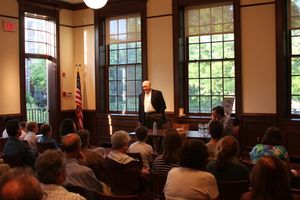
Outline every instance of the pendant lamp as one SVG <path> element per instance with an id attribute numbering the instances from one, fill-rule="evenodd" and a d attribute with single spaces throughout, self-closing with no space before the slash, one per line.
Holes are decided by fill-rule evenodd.
<path id="1" fill-rule="evenodd" d="M 83 0 L 87 6 L 93 9 L 99 9 L 105 6 L 108 0 Z"/>

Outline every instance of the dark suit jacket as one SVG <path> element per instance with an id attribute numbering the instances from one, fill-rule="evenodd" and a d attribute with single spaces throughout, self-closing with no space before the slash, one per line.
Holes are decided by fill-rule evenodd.
<path id="1" fill-rule="evenodd" d="M 162 92 L 158 90 L 151 89 L 152 94 L 151 95 L 151 101 L 152 105 L 156 111 L 157 113 L 161 113 L 162 115 L 162 119 L 164 123 L 165 121 L 165 115 L 164 117 L 166 106 L 165 101 L 163 97 Z M 145 92 L 143 91 L 139 96 L 139 122 L 144 125 L 145 123 L 145 117 L 144 106 L 144 102 Z"/>

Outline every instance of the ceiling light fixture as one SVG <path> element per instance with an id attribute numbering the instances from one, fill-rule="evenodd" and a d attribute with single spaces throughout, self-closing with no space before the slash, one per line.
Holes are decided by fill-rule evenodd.
<path id="1" fill-rule="evenodd" d="M 99 9 L 105 6 L 108 0 L 83 0 L 87 6 L 93 9 Z"/>

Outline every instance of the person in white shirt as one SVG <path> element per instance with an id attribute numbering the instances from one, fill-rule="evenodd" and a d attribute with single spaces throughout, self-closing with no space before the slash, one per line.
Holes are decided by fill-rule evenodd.
<path id="1" fill-rule="evenodd" d="M 139 121 L 140 125 L 146 126 L 148 128 L 152 128 L 154 120 L 157 124 L 157 128 L 162 128 L 164 123 L 166 122 L 165 113 L 166 105 L 161 91 L 152 89 L 151 86 L 151 82 L 147 80 L 142 83 L 142 87 L 143 91 L 139 96 Z"/>
<path id="2" fill-rule="evenodd" d="M 18 123 L 20 124 L 19 125 L 21 132 L 21 136 L 19 138 L 20 140 L 24 140 L 26 135 L 27 135 L 27 132 L 26 121 L 22 121 Z"/>
<path id="3" fill-rule="evenodd" d="M 152 164 L 153 160 L 152 156 L 153 152 L 153 150 L 152 146 L 151 146 L 145 142 L 147 139 L 148 134 L 148 130 L 146 127 L 142 126 L 138 126 L 135 130 L 135 134 L 138 141 L 135 142 L 129 146 L 128 152 L 131 153 L 140 153 L 142 157 L 143 163 L 143 167 L 147 169 L 148 170 L 150 170 L 150 165 Z"/>
<path id="4" fill-rule="evenodd" d="M 36 147 L 37 138 L 36 134 L 38 133 L 38 124 L 36 122 L 32 121 L 31 122 L 27 122 L 26 127 L 28 131 L 28 132 L 24 138 L 24 140 L 26 140 L 27 141 L 30 148 L 31 149 L 35 152 L 37 153 L 37 145 Z"/>
<path id="5" fill-rule="evenodd" d="M 46 200 L 56 200 L 60 199 L 69 200 L 84 200 L 86 199 L 78 194 L 76 194 L 68 191 L 62 186 L 65 180 L 66 176 L 66 169 L 65 165 L 66 165 L 64 156 L 62 152 L 58 150 L 47 150 L 39 156 L 36 162 L 35 167 L 38 179 L 41 183 L 41 188 L 46 194 Z"/>
<path id="6" fill-rule="evenodd" d="M 175 167 L 170 170 L 168 174 L 166 183 L 164 189 L 166 200 L 173 200 L 177 199 L 186 200 L 213 200 L 217 199 L 219 194 L 215 177 L 210 173 L 203 171 L 208 155 L 207 148 L 204 143 L 200 140 L 193 139 L 195 140 L 187 140 L 183 145 L 180 151 L 180 167 Z"/>

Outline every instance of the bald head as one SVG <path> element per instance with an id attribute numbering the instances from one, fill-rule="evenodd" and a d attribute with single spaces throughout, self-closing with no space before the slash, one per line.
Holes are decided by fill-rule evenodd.
<path id="1" fill-rule="evenodd" d="M 10 170 L 12 171 L 9 171 L 1 177 L 2 181 L 1 186 L 2 184 L 1 193 L 1 199 L 4 200 L 42 200 L 43 198 L 43 193 L 41 189 L 40 184 L 37 179 L 25 171 L 19 172 L 15 170 Z"/>
<path id="2" fill-rule="evenodd" d="M 77 134 L 73 133 L 72 133 L 65 135 L 62 139 L 62 148 L 67 154 L 72 153 L 79 153 L 80 151 L 81 142 L 80 138 Z"/>
<path id="3" fill-rule="evenodd" d="M 143 80 L 142 87 L 143 91 L 148 94 L 150 92 L 151 88 L 151 82 L 149 80 L 145 80 L 144 82 Z"/>

